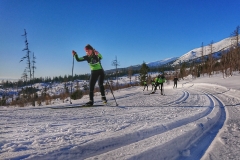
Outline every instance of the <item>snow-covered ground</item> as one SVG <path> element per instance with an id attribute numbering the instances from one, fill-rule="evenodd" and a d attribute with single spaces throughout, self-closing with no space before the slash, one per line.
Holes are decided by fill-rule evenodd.
<path id="1" fill-rule="evenodd" d="M 178 84 L 178 89 L 173 89 L 173 83 L 165 84 L 164 89 L 165 96 L 160 95 L 158 89 L 157 94 L 148 95 L 149 91 L 142 91 L 143 87 L 131 87 L 114 92 L 117 99 L 118 106 L 114 106 L 115 103 L 110 92 L 106 97 L 113 106 L 108 106 L 84 108 L 52 109 L 50 107 L 56 107 L 61 108 L 64 104 L 59 104 L 54 106 L 28 107 L 21 108 L 11 107 L 0 107 L 0 159 L 45 159 L 49 160 L 54 159 L 99 159 L 103 160 L 110 159 L 146 159 L 150 160 L 173 159 L 212 159 L 216 160 L 223 159 L 240 159 L 240 80 L 239 82 L 240 74 L 236 73 L 230 78 L 223 79 L 221 74 L 210 77 L 202 77 L 194 80 L 190 79 L 181 80 Z M 74 105 L 81 104 L 88 101 L 88 96 L 84 96 L 81 100 L 72 101 Z M 95 100 L 96 104 L 101 104 L 100 100 L 100 96 L 95 96 Z"/>

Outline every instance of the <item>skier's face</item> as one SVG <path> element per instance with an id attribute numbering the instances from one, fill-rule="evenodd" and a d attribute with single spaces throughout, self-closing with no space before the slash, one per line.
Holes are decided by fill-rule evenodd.
<path id="1" fill-rule="evenodd" d="M 88 49 L 87 48 L 86 53 L 89 57 L 90 56 L 92 55 L 93 51 L 94 50 Z"/>

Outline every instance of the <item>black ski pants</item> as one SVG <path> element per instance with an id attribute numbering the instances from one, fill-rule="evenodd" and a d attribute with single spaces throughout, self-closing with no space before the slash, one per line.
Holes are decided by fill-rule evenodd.
<path id="1" fill-rule="evenodd" d="M 174 84 L 173 88 L 176 86 L 177 89 L 177 82 L 174 82 Z"/>
<path id="2" fill-rule="evenodd" d="M 163 83 L 157 83 L 156 82 L 154 91 L 156 91 L 158 86 L 160 87 L 161 93 L 163 93 Z"/>
<path id="3" fill-rule="evenodd" d="M 104 72 L 104 70 L 93 70 L 92 72 L 91 70 L 91 75 L 89 83 L 90 90 L 89 95 L 90 100 L 94 102 L 94 98 L 93 100 L 94 94 L 94 90 L 96 82 L 98 81 L 98 83 L 102 98 L 103 97 L 105 97 L 105 89 L 103 84 L 105 75 Z"/>

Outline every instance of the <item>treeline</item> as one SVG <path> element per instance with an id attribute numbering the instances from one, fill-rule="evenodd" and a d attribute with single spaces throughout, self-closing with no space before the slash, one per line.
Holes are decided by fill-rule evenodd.
<path id="1" fill-rule="evenodd" d="M 44 77 L 36 78 L 32 79 L 34 80 L 28 81 L 24 81 L 21 79 L 16 82 L 8 81 L 9 80 L 5 81 L 1 81 L 3 82 L 1 83 L 4 88 L 8 88 L 19 87 L 27 86 L 35 83 L 52 83 L 54 82 L 59 83 L 66 82 L 79 79 L 80 80 L 88 80 L 90 75 L 88 74 L 80 75 L 76 75 L 76 74 L 72 77 L 71 75 L 59 76 L 51 78 L 52 77 L 48 77 L 42 78 Z"/>
<path id="2" fill-rule="evenodd" d="M 1 83 L 3 88 L 13 88 L 15 87 L 20 88 L 26 86 L 30 86 L 31 84 L 38 83 L 55 83 L 53 82 L 60 83 L 67 82 L 77 80 L 89 80 L 90 76 L 90 74 L 78 74 L 80 75 L 75 74 L 74 76 L 69 75 L 52 77 L 53 78 L 49 77 L 42 78 L 44 77 L 36 78 L 32 79 L 34 80 L 28 81 L 24 81 L 21 79 L 16 82 L 8 81 L 2 81 L 2 83 Z M 129 68 L 119 69 L 117 72 L 117 77 L 120 77 L 128 75 L 131 73 L 132 75 L 141 73 L 140 72 L 140 69 L 132 69 L 130 66 Z M 149 71 L 154 72 L 161 72 L 165 71 L 174 70 L 174 69 L 175 68 L 170 65 L 163 65 L 165 66 L 153 67 L 155 68 L 150 68 Z M 116 79 L 116 71 L 114 71 L 105 74 L 105 79 L 113 80 Z"/>
<path id="3" fill-rule="evenodd" d="M 4 88 L 8 88 L 21 87 L 27 86 L 36 83 L 55 83 L 53 82 L 60 83 L 67 82 L 77 80 L 89 80 L 90 76 L 90 74 L 78 74 L 80 75 L 75 74 L 74 76 L 69 75 L 52 77 L 48 77 L 42 78 L 44 77 L 36 78 L 32 79 L 34 80 L 28 81 L 24 81 L 21 79 L 16 82 L 8 81 L 2 81 L 2 83 L 1 83 Z M 128 75 L 129 70 L 127 69 L 122 69 L 118 71 L 117 72 L 117 77 L 119 77 L 123 76 Z M 107 79 L 111 80 L 115 79 L 116 75 L 116 73 L 114 72 L 110 73 L 105 74 L 105 79 Z M 132 70 L 132 74 L 136 74 L 139 73 L 139 70 Z"/>

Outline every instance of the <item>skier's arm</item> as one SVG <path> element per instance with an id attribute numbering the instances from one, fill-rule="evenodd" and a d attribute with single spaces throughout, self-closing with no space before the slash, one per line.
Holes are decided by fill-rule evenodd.
<path id="1" fill-rule="evenodd" d="M 78 62 L 87 60 L 86 57 L 87 56 L 82 57 L 78 57 L 77 53 L 76 53 L 73 49 L 72 54 Z"/>
<path id="2" fill-rule="evenodd" d="M 86 56 L 80 57 L 79 58 L 77 54 L 75 54 L 75 59 L 79 62 L 88 60 L 86 58 Z"/>
<path id="3" fill-rule="evenodd" d="M 98 58 L 100 61 L 102 59 L 102 55 L 96 50 L 94 48 L 94 54 L 99 57 Z"/>
<path id="4" fill-rule="evenodd" d="M 98 56 L 100 61 L 102 58 L 102 56 L 99 52 L 97 56 Z"/>

